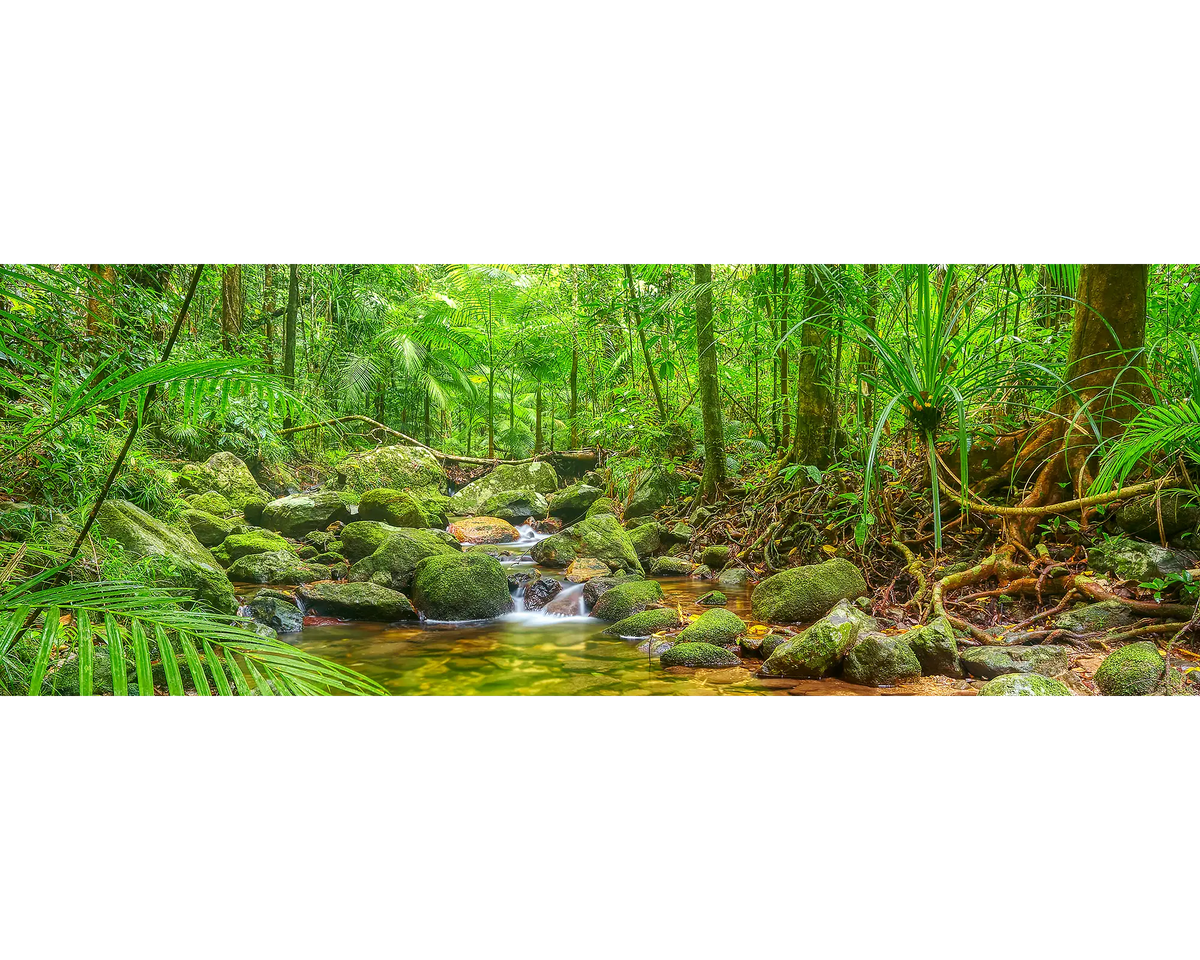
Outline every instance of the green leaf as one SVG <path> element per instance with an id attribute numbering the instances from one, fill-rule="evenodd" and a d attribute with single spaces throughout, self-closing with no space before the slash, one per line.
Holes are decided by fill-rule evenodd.
<path id="1" fill-rule="evenodd" d="M 86 611 L 80 610 L 75 613 L 77 626 L 77 655 L 79 667 L 79 696 L 91 696 L 93 691 L 94 677 L 94 647 L 92 626 Z"/>
<path id="2" fill-rule="evenodd" d="M 115 618 L 112 614 L 105 614 L 105 627 L 106 641 L 108 645 L 114 696 L 124 696 L 128 694 L 128 680 L 122 640 L 120 630 Z"/>
<path id="3" fill-rule="evenodd" d="M 203 696 L 211 696 L 211 690 L 199 656 L 191 639 L 186 633 L 180 633 L 179 637 L 193 685 L 198 695 Z"/>
<path id="4" fill-rule="evenodd" d="M 174 651 L 166 632 L 161 625 L 156 625 L 155 632 L 156 642 L 160 659 L 163 665 L 169 694 L 173 696 L 182 696 L 184 692 L 181 674 Z"/>
<path id="5" fill-rule="evenodd" d="M 131 625 L 131 643 L 133 648 L 139 696 L 153 696 L 154 690 L 153 685 L 151 659 L 148 641 L 140 621 L 134 620 Z"/>
<path id="6" fill-rule="evenodd" d="M 35 696 L 39 695 L 49 660 L 50 652 L 54 642 L 60 636 L 59 615 L 59 607 L 53 606 L 46 609 L 45 622 L 41 640 L 32 671 L 28 691 L 28 696 Z"/>

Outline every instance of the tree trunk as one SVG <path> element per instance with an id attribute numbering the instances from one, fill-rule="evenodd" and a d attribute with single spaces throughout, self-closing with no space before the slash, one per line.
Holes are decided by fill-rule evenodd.
<path id="1" fill-rule="evenodd" d="M 541 454 L 543 446 L 542 421 L 542 384 L 540 379 L 536 381 L 535 402 L 535 437 L 534 454 Z"/>
<path id="2" fill-rule="evenodd" d="M 630 307 L 632 312 L 648 375 L 653 391 L 661 422 L 665 424 L 667 420 L 666 408 L 646 340 L 636 299 L 630 264 L 623 264 Z"/>
<path id="3" fill-rule="evenodd" d="M 108 327 L 111 323 L 113 291 L 116 275 L 113 265 L 101 264 L 88 264 L 88 270 L 91 275 L 88 281 L 88 295 L 85 307 L 85 317 L 87 334 L 91 339 L 99 336 L 102 328 Z"/>
<path id="4" fill-rule="evenodd" d="M 782 423 L 781 442 L 783 448 L 788 450 L 791 440 L 791 430 L 789 404 L 789 352 L 788 348 L 789 326 L 789 308 L 790 264 L 785 264 L 783 270 L 782 294 L 779 306 L 780 328 L 780 392 L 779 399 Z"/>
<path id="5" fill-rule="evenodd" d="M 697 345 L 699 386 L 702 412 L 705 456 L 701 487 L 701 501 L 711 503 L 717 499 L 726 480 L 724 439 L 717 368 L 717 350 L 714 342 L 711 293 L 712 271 L 710 264 L 695 264 Z"/>
<path id="6" fill-rule="evenodd" d="M 298 264 L 290 264 L 289 269 L 288 303 L 285 318 L 283 356 L 283 379 L 290 392 L 295 390 L 297 312 L 299 303 Z M 292 426 L 290 413 L 285 419 L 285 427 Z"/>
<path id="7" fill-rule="evenodd" d="M 875 355 L 864 340 L 860 346 L 858 362 L 858 391 L 862 399 L 863 421 L 869 430 L 874 424 L 873 389 L 868 379 L 873 375 L 875 367 Z M 865 277 L 867 289 L 867 314 L 866 321 L 871 330 L 876 330 L 879 304 L 878 264 L 866 264 L 865 269 Z"/>
<path id="8" fill-rule="evenodd" d="M 223 267 L 221 289 L 221 318 L 222 346 L 227 353 L 232 351 L 234 342 L 240 333 L 243 323 L 244 299 L 241 264 L 234 264 Z"/>
<path id="9" fill-rule="evenodd" d="M 571 449 L 579 449 L 579 437 L 577 420 L 578 412 L 578 346 L 577 335 L 572 340 L 571 368 L 569 384 L 570 388 L 569 409 L 568 415 L 570 426 L 569 440 Z"/>
<path id="10" fill-rule="evenodd" d="M 262 313 L 266 315 L 265 338 L 265 358 L 268 371 L 274 373 L 275 369 L 274 350 L 274 327 L 275 295 L 273 283 L 274 279 L 274 264 L 264 264 L 262 306 Z"/>
<path id="11" fill-rule="evenodd" d="M 806 269 L 805 321 L 801 331 L 801 345 L 797 367 L 796 412 L 795 435 L 788 456 L 788 462 L 825 466 L 829 459 L 828 435 L 834 420 L 832 394 L 826 379 L 829 365 L 831 342 L 829 331 L 825 328 L 831 313 L 823 279 L 814 264 Z"/>

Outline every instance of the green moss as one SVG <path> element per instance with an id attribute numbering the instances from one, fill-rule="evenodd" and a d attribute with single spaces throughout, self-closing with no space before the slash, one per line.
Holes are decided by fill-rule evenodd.
<path id="1" fill-rule="evenodd" d="M 726 545 L 714 545 L 705 548 L 701 554 L 700 561 L 708 566 L 713 570 L 720 570 L 724 568 L 728 562 L 730 556 L 731 548 Z"/>
<path id="2" fill-rule="evenodd" d="M 264 624 L 281 633 L 295 633 L 301 631 L 303 624 L 303 614 L 293 601 L 276 596 L 273 591 L 262 591 L 252 599 L 248 605 L 252 617 L 258 622 Z"/>
<path id="3" fill-rule="evenodd" d="M 685 576 L 691 573 L 694 565 L 687 558 L 677 557 L 653 557 L 648 564 L 648 571 L 651 575 L 660 576 Z"/>
<path id="4" fill-rule="evenodd" d="M 1006 674 L 995 678 L 984 684 L 977 694 L 981 696 L 1072 696 L 1070 688 L 1062 681 L 1034 673 Z"/>
<path id="5" fill-rule="evenodd" d="M 667 542 L 667 529 L 665 525 L 656 521 L 650 521 L 640 525 L 628 533 L 629 539 L 639 560 L 646 560 L 664 549 Z"/>
<path id="6" fill-rule="evenodd" d="M 343 564 L 348 563 L 347 559 L 341 554 L 336 552 L 323 552 L 312 557 L 312 562 L 328 566 Z"/>
<path id="7" fill-rule="evenodd" d="M 541 461 L 527 464 L 500 464 L 489 473 L 465 486 L 451 498 L 450 509 L 453 514 L 465 516 L 481 513 L 482 504 L 491 497 L 516 491 L 533 491 L 544 496 L 554 492 L 558 486 L 557 473 L 549 463 Z"/>
<path id="8" fill-rule="evenodd" d="M 1103 631 L 1131 624 L 1136 618 L 1129 606 L 1116 600 L 1111 600 L 1083 605 L 1061 614 L 1053 620 L 1053 627 L 1081 634 Z"/>
<path id="9" fill-rule="evenodd" d="M 642 570 L 637 553 L 629 535 L 613 515 L 597 515 L 580 521 L 558 536 L 566 536 L 574 546 L 576 555 L 597 558 L 613 569 Z"/>
<path id="10" fill-rule="evenodd" d="M 861 634 L 877 627 L 876 622 L 847 601 L 842 600 L 826 616 L 809 627 L 797 636 L 779 643 L 773 647 L 762 667 L 763 675 L 773 677 L 820 678 L 833 672 Z"/>
<path id="11" fill-rule="evenodd" d="M 730 611 L 719 607 L 703 613 L 683 630 L 679 639 L 684 642 L 699 642 L 717 645 L 726 645 L 736 642 L 739 637 L 745 634 L 748 626 L 743 620 Z"/>
<path id="12" fill-rule="evenodd" d="M 404 529 L 397 528 L 388 532 L 382 544 L 372 553 L 354 563 L 347 574 L 350 582 L 372 582 L 403 592 L 409 590 L 417 565 L 427 558 L 438 556 L 463 556 L 462 552 L 453 541 L 448 543 L 441 531 Z M 349 524 L 342 531 L 344 544 L 350 545 L 345 533 L 358 524 Z"/>
<path id="13" fill-rule="evenodd" d="M 960 664 L 971 676 L 982 679 L 990 679 L 1007 673 L 1037 673 L 1048 676 L 1056 676 L 1065 673 L 1068 667 L 1067 648 L 1055 645 L 1014 645 L 1010 646 L 984 646 L 968 648 L 960 652 Z"/>
<path id="14" fill-rule="evenodd" d="M 755 587 L 751 599 L 753 618 L 771 623 L 794 623 L 814 620 L 823 616 L 841 600 L 852 599 L 866 593 L 867 585 L 862 573 L 849 561 L 838 558 L 816 564 L 791 568 L 764 580 Z"/>
<path id="15" fill-rule="evenodd" d="M 268 501 L 264 498 L 249 498 L 244 501 L 242 509 L 245 520 L 251 524 L 259 524 Z"/>
<path id="16" fill-rule="evenodd" d="M 696 603 L 701 605 L 724 606 L 727 602 L 727 598 L 725 594 L 717 590 L 713 590 L 703 595 L 696 600 Z"/>
<path id="17" fill-rule="evenodd" d="M 574 542 L 564 534 L 559 532 L 533 544 L 530 552 L 535 562 L 544 566 L 560 568 L 565 568 L 577 558 Z"/>
<path id="18" fill-rule="evenodd" d="M 300 558 L 304 560 L 312 560 L 318 555 L 318 551 L 316 547 L 308 544 L 304 544 L 294 549 L 295 554 Z"/>
<path id="19" fill-rule="evenodd" d="M 334 522 L 346 522 L 350 516 L 346 503 L 336 491 L 322 491 L 312 493 L 296 494 L 270 502 L 264 509 L 261 520 L 263 526 L 291 538 L 298 538 L 313 530 L 326 528 Z"/>
<path id="20" fill-rule="evenodd" d="M 945 617 L 936 619 L 927 625 L 915 627 L 905 632 L 903 637 L 919 661 L 922 673 L 927 676 L 940 675 L 953 678 L 961 678 L 963 673 L 959 660 L 959 652 L 953 628 Z"/>
<path id="21" fill-rule="evenodd" d="M 221 543 L 235 528 L 235 523 L 198 509 L 188 509 L 182 512 L 182 519 L 200 543 L 209 547 L 213 547 Z"/>
<path id="22" fill-rule="evenodd" d="M 531 517 L 538 520 L 544 520 L 548 515 L 549 509 L 546 497 L 534 490 L 525 489 L 502 492 L 486 498 L 480 506 L 479 511 L 481 515 L 499 518 L 518 525 Z"/>
<path id="23" fill-rule="evenodd" d="M 1101 693 L 1107 696 L 1177 695 L 1185 692 L 1182 676 L 1176 671 L 1167 668 L 1166 662 L 1152 642 L 1142 641 L 1129 644 L 1108 655 L 1095 673 L 1094 680 Z"/>
<path id="24" fill-rule="evenodd" d="M 242 557 L 255 554 L 282 551 L 290 549 L 290 544 L 282 537 L 267 530 L 256 529 L 245 533 L 231 534 L 213 551 L 214 557 L 226 567 Z"/>
<path id="25" fill-rule="evenodd" d="M 921 677 L 921 664 L 912 649 L 903 637 L 886 635 L 879 633 L 865 633 L 848 652 L 844 663 L 843 676 L 849 682 L 866 686 L 891 686 L 903 681 Z"/>
<path id="26" fill-rule="evenodd" d="M 301 587 L 297 593 L 307 610 L 317 614 L 345 619 L 387 622 L 416 618 L 417 614 L 409 600 L 401 593 L 369 582 L 317 583 Z"/>
<path id="27" fill-rule="evenodd" d="M 413 577 L 413 601 L 424 617 L 431 620 L 452 621 L 492 619 L 512 610 L 512 602 L 504 569 L 494 557 L 477 551 L 426 557 L 417 564 Z"/>
<path id="28" fill-rule="evenodd" d="M 399 532 L 401 528 L 375 521 L 352 521 L 343 527 L 339 535 L 342 542 L 342 552 L 353 562 L 368 556 L 375 552 L 391 535 Z"/>
<path id="29" fill-rule="evenodd" d="M 235 509 L 228 499 L 218 492 L 211 490 L 194 497 L 189 501 L 192 509 L 200 511 L 220 517 L 226 517 L 235 512 Z"/>
<path id="30" fill-rule="evenodd" d="M 304 584 L 327 579 L 330 575 L 327 567 L 304 562 L 288 549 L 271 552 L 251 554 L 235 560 L 230 566 L 228 572 L 229 579 L 237 582 L 267 584 Z"/>
<path id="31" fill-rule="evenodd" d="M 636 613 L 622 619 L 613 624 L 603 632 L 608 635 L 629 638 L 646 637 L 664 630 L 673 629 L 682 626 L 677 609 L 673 608 L 657 608 Z"/>
<path id="32" fill-rule="evenodd" d="M 420 501 L 411 492 L 387 488 L 378 488 L 361 493 L 358 516 L 363 521 L 379 521 L 398 527 L 423 528 L 429 525 Z"/>
<path id="33" fill-rule="evenodd" d="M 619 515 L 620 510 L 619 505 L 615 500 L 605 497 L 599 497 L 593 501 L 586 511 L 586 516 L 590 517 L 604 515 Z"/>
<path id="34" fill-rule="evenodd" d="M 641 580 L 617 585 L 604 592 L 596 602 L 591 612 L 592 616 L 598 619 L 615 622 L 641 611 L 661 601 L 663 594 L 660 584 L 651 580 Z"/>
<path id="35" fill-rule="evenodd" d="M 423 449 L 400 445 L 392 445 L 352 456 L 341 462 L 336 469 L 336 484 L 344 490 L 360 492 L 380 488 L 408 490 L 421 496 L 428 494 L 445 494 L 448 489 L 446 475 L 434 455 Z"/>
<path id="36" fill-rule="evenodd" d="M 590 515 L 592 506 L 603 499 L 603 489 L 583 482 L 565 487 L 547 497 L 548 510 L 550 515 L 569 521 L 574 520 L 586 514 Z"/>
<path id="37" fill-rule="evenodd" d="M 702 642 L 682 642 L 673 646 L 660 656 L 660 664 L 664 667 L 722 668 L 740 665 L 741 661 L 737 655 L 728 651 L 721 647 Z"/>

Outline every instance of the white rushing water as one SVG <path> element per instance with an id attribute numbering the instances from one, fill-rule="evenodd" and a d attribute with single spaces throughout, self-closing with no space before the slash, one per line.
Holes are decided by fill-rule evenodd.
<path id="1" fill-rule="evenodd" d="M 499 619 L 530 626 L 560 624 L 566 621 L 580 621 L 593 619 L 586 614 L 583 594 L 584 584 L 573 584 L 565 587 L 541 610 L 530 611 L 525 609 L 524 601 L 525 585 L 518 587 L 514 596 L 515 610 Z"/>

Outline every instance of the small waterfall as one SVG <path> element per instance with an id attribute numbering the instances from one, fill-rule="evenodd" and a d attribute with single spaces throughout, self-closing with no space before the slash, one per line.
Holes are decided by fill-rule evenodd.
<path id="1" fill-rule="evenodd" d="M 513 594 L 514 612 L 519 613 L 525 612 L 525 596 L 526 584 L 519 584 Z"/>
<path id="2" fill-rule="evenodd" d="M 524 587 L 518 587 L 514 595 L 514 612 L 505 615 L 502 619 L 519 622 L 527 626 L 547 626 L 572 620 L 589 619 L 584 607 L 583 584 L 574 584 L 566 587 L 542 609 L 531 611 L 525 609 L 524 600 Z"/>
<path id="3" fill-rule="evenodd" d="M 562 590 L 544 607 L 544 612 L 551 615 L 564 616 L 581 616 L 585 615 L 583 594 L 584 584 L 576 584 Z"/>

